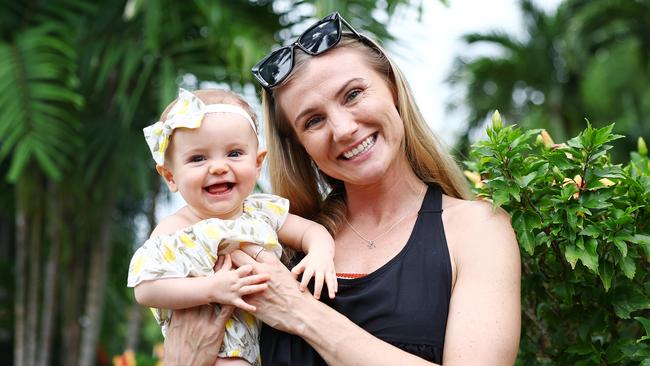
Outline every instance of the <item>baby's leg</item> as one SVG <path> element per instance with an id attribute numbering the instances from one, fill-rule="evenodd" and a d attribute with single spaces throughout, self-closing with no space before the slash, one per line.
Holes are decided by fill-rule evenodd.
<path id="1" fill-rule="evenodd" d="M 234 357 L 228 358 L 223 358 L 219 357 L 216 361 L 214 365 L 215 366 L 250 366 L 252 365 L 245 360 L 246 359 Z"/>

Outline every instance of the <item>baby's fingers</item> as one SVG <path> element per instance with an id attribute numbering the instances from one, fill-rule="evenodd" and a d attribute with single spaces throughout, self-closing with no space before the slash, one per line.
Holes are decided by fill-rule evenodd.
<path id="1" fill-rule="evenodd" d="M 333 299 L 338 289 L 338 285 L 337 281 L 336 274 L 331 272 L 327 272 L 325 275 L 325 280 L 328 290 L 328 294 L 330 299 Z"/>
<path id="2" fill-rule="evenodd" d="M 269 287 L 266 283 L 261 283 L 263 284 L 258 284 L 245 286 L 241 288 L 240 287 L 239 294 L 242 296 L 248 295 L 264 291 Z"/>
<path id="3" fill-rule="evenodd" d="M 236 271 L 239 276 L 240 277 L 244 277 L 251 273 L 253 269 L 252 265 L 244 265 L 240 267 L 239 267 Z M 226 258 L 226 263 L 228 263 L 229 259 L 229 255 L 227 259 Z M 225 266 L 227 264 L 224 264 L 224 268 Z"/>
<path id="4" fill-rule="evenodd" d="M 324 277 L 323 272 L 319 271 L 316 271 L 315 274 L 314 293 L 314 297 L 318 299 L 319 299 L 322 291 Z"/>
<path id="5" fill-rule="evenodd" d="M 245 286 L 257 284 L 264 283 L 270 279 L 270 275 L 267 273 L 262 274 L 250 275 L 242 278 L 239 282 L 239 283 L 243 288 Z"/>
<path id="6" fill-rule="evenodd" d="M 245 302 L 243 299 L 239 298 L 234 300 L 233 305 L 237 306 L 236 307 L 249 312 L 254 312 L 256 311 L 256 307 Z"/>
<path id="7" fill-rule="evenodd" d="M 308 267 L 303 272 L 301 281 L 300 286 L 299 285 L 300 290 L 304 292 L 307 288 L 307 286 L 314 274 L 314 270 L 312 268 Z"/>
<path id="8" fill-rule="evenodd" d="M 294 279 L 297 279 L 300 274 L 304 272 L 305 268 L 304 260 L 302 261 L 292 268 L 291 273 L 293 275 Z"/>

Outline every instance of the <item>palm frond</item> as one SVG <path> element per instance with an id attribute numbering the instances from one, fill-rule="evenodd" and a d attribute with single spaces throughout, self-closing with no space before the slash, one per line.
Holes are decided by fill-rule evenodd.
<path id="1" fill-rule="evenodd" d="M 7 179 L 12 182 L 16 181 L 29 161 L 34 159 L 50 179 L 60 179 L 62 173 L 70 164 L 75 151 L 81 143 L 78 137 L 78 123 L 74 113 L 83 105 L 83 97 L 76 92 L 74 87 L 77 83 L 75 72 L 75 51 L 66 35 L 71 34 L 65 25 L 55 22 L 46 22 L 40 26 L 31 28 L 18 34 L 13 41 L 0 43 L 0 80 L 6 80 L 0 86 L 0 136 L 2 136 L 2 146 L 0 150 L 0 160 L 12 155 L 11 163 Z"/>

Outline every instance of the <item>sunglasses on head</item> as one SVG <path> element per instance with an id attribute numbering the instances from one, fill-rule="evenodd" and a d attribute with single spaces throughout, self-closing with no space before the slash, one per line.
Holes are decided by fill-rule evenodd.
<path id="1" fill-rule="evenodd" d="M 272 52 L 258 63 L 252 69 L 252 73 L 260 83 L 267 91 L 271 92 L 271 89 L 280 84 L 292 71 L 294 64 L 294 50 L 297 47 L 304 52 L 312 56 L 320 55 L 338 44 L 342 38 L 343 33 L 342 26 L 344 25 L 357 37 L 363 40 L 365 38 L 357 32 L 338 12 L 334 12 L 311 26 L 292 44 L 278 49 Z"/>

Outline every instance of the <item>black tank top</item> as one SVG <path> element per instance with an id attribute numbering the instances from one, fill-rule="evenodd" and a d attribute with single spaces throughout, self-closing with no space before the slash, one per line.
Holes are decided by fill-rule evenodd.
<path id="1" fill-rule="evenodd" d="M 364 277 L 352 279 L 338 279 L 339 288 L 335 300 L 324 297 L 322 301 L 376 337 L 426 360 L 441 364 L 448 310 L 451 293 L 451 264 L 441 218 L 442 194 L 438 185 L 430 185 L 424 199 L 411 235 L 403 249 L 393 258 L 377 270 Z M 326 365 L 322 358 L 302 339 L 264 325 L 260 337 L 262 364 L 270 366 L 297 366 Z"/>

